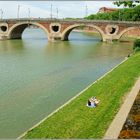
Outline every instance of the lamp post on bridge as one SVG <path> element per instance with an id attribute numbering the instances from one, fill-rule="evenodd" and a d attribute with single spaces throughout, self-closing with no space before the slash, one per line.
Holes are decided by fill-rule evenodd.
<path id="1" fill-rule="evenodd" d="M 0 9 L 1 15 L 1 21 L 3 17 L 3 11 L 4 10 Z"/>
<path id="2" fill-rule="evenodd" d="M 30 20 L 30 8 L 28 8 L 28 17 Z"/>
<path id="3" fill-rule="evenodd" d="M 57 20 L 58 18 L 58 8 L 56 8 L 57 16 Z"/>
<path id="4" fill-rule="evenodd" d="M 28 19 L 29 17 L 28 24 L 28 28 L 30 28 L 30 8 L 28 8 Z"/>
<path id="5" fill-rule="evenodd" d="M 88 15 L 88 8 L 86 4 L 85 14 L 86 18 Z"/>
<path id="6" fill-rule="evenodd" d="M 52 20 L 52 3 L 51 6 L 51 10 L 50 17 Z"/>
<path id="7" fill-rule="evenodd" d="M 120 8 L 119 10 L 119 22 L 120 20 Z"/>
<path id="8" fill-rule="evenodd" d="M 18 5 L 17 16 L 18 20 L 19 19 L 19 15 L 20 9 L 20 5 Z"/>

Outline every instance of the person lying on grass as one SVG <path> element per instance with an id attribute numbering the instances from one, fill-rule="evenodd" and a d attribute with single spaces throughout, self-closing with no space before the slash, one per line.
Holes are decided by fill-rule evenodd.
<path id="1" fill-rule="evenodd" d="M 99 104 L 100 100 L 96 99 L 96 97 L 91 97 L 88 101 L 87 106 L 90 107 L 95 107 Z"/>

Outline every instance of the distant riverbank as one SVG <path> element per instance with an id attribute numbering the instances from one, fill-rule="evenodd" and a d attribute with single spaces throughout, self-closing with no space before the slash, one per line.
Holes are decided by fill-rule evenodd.
<path id="1" fill-rule="evenodd" d="M 118 67 L 107 75 L 101 80 L 94 84 L 87 90 L 66 106 L 50 117 L 37 127 L 32 130 L 28 132 L 24 138 L 102 138 L 111 122 L 118 111 L 123 102 L 125 98 L 125 97 L 130 90 L 134 84 L 136 80 L 140 75 L 140 64 L 139 66 L 140 58 L 140 53 L 136 53 L 138 54 L 133 55 L 125 62 Z M 90 108 L 86 107 L 87 100 L 92 96 L 95 96 L 101 100 L 101 101 L 100 105 L 96 108 Z"/>
<path id="2" fill-rule="evenodd" d="M 87 30 L 77 29 L 72 30 L 75 32 L 87 33 L 91 33 L 96 35 L 99 36 L 99 35 L 98 31 L 93 30 L 95 31 L 91 30 Z"/>
<path id="3" fill-rule="evenodd" d="M 75 29 L 72 31 L 77 32 L 86 33 L 90 33 L 97 37 L 100 37 L 100 35 L 98 31 L 94 30 L 80 29 Z M 123 35 L 121 38 L 121 40 L 127 40 L 132 41 L 136 39 L 140 38 L 140 36 L 136 35 L 132 35 L 129 33 L 130 34 Z"/>

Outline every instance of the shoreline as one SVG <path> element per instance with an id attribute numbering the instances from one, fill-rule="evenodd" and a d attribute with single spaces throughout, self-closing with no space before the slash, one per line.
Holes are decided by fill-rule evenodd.
<path id="1" fill-rule="evenodd" d="M 69 100 L 61 106 L 48 115 L 36 124 L 32 126 L 32 127 L 28 129 L 16 138 L 16 139 L 20 139 L 24 137 L 27 133 L 38 126 L 50 117 L 52 116 L 61 109 L 67 105 L 83 93 L 87 90 L 93 85 L 102 79 L 111 72 L 122 64 L 128 60 L 128 57 L 125 57 L 123 61 L 118 64 L 110 70 L 104 74 L 99 78 L 95 81 L 93 82 L 84 89 Z"/>

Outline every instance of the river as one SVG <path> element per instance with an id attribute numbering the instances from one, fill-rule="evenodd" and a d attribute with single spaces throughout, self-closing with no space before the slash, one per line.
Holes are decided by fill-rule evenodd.
<path id="1" fill-rule="evenodd" d="M 45 33 L 40 29 L 26 29 L 23 34 L 23 40 L 10 40 L 0 41 L 0 138 L 15 138 L 38 122 L 53 111 L 66 102 L 108 71 L 123 60 L 128 54 L 132 52 L 132 44 L 127 42 L 121 43 L 102 43 L 99 38 L 93 36 L 92 34 L 73 32 L 70 35 L 70 41 L 48 42 Z"/>

